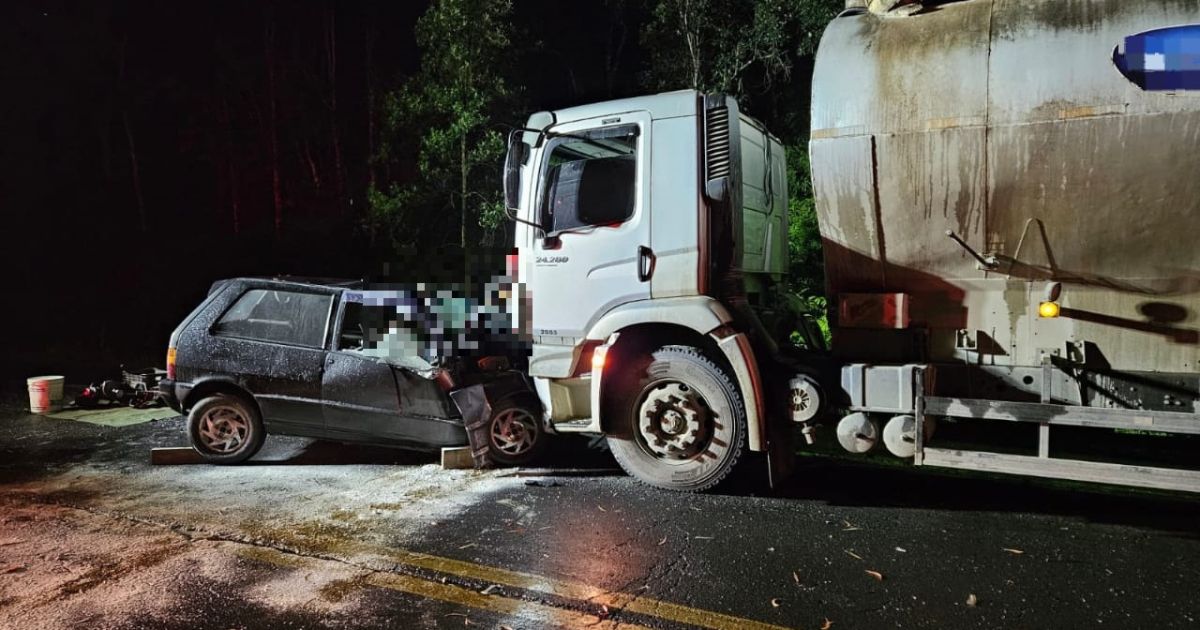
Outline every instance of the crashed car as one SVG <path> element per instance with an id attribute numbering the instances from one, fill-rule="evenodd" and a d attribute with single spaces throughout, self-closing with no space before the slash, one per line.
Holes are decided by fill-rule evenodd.
<path id="1" fill-rule="evenodd" d="M 509 368 L 509 357 L 485 353 L 491 335 L 502 337 L 498 347 L 512 348 L 494 322 L 501 309 L 439 292 L 427 295 L 401 290 L 368 291 L 360 283 L 293 279 L 236 278 L 215 283 L 206 299 L 172 332 L 167 357 L 167 374 L 159 389 L 171 407 L 187 416 L 187 431 L 192 447 L 209 463 L 235 463 L 247 460 L 261 448 L 268 433 L 426 450 L 472 444 L 478 460 L 485 440 L 487 460 L 504 465 L 524 464 L 538 455 L 546 440 L 540 403 L 524 374 Z"/>

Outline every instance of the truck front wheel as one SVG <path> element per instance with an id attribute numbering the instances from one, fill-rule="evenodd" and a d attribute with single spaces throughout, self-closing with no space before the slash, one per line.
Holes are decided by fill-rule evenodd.
<path id="1" fill-rule="evenodd" d="M 651 486 L 671 490 L 696 492 L 710 489 L 728 477 L 743 454 L 747 433 L 744 407 L 736 387 L 726 371 L 695 348 L 684 346 L 668 346 L 655 351 L 646 365 L 620 387 L 628 394 L 616 410 L 618 415 L 608 435 L 609 447 L 617 461 L 628 474 Z"/>

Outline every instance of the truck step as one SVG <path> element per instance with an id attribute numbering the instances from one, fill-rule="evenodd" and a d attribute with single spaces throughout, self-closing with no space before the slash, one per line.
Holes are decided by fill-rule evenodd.
<path id="1" fill-rule="evenodd" d="M 582 418 L 553 423 L 554 430 L 560 433 L 596 432 L 598 430 L 592 426 L 592 419 L 588 418 Z"/>
<path id="2" fill-rule="evenodd" d="M 1049 478 L 1053 478 L 1190 492 L 1200 492 L 1200 471 L 1096 462 L 1032 456 L 1014 455 L 980 451 L 969 451 L 924 447 L 922 465 Z"/>

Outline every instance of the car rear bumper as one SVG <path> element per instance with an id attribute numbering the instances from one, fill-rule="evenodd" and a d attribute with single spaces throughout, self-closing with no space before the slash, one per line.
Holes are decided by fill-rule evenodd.
<path id="1" fill-rule="evenodd" d="M 177 412 L 182 413 L 182 408 L 181 401 L 186 390 L 180 391 L 185 385 L 177 383 L 172 379 L 163 379 L 159 381 L 158 388 L 159 395 L 166 403 L 169 407 Z"/>

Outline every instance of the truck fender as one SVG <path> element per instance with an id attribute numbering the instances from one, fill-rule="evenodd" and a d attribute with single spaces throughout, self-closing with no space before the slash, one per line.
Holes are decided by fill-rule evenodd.
<path id="1" fill-rule="evenodd" d="M 710 335 L 716 342 L 732 369 L 742 395 L 747 422 L 747 441 L 750 451 L 765 451 L 768 447 L 767 431 L 762 383 L 755 354 L 748 338 L 744 333 L 733 332 L 729 329 L 718 329 Z"/>
<path id="2" fill-rule="evenodd" d="M 588 329 L 587 340 L 606 340 L 614 333 L 638 324 L 655 323 L 668 323 L 687 327 L 702 335 L 706 335 L 718 328 L 732 322 L 733 318 L 727 309 L 716 300 L 706 296 L 690 296 L 684 297 L 645 300 L 624 304 L 607 312 L 593 325 Z"/>
<path id="3" fill-rule="evenodd" d="M 668 323 L 686 327 L 701 335 L 706 335 L 732 322 L 732 317 L 726 308 L 715 299 L 705 296 L 688 296 L 641 301 L 628 303 L 609 311 L 590 327 L 587 336 L 588 340 L 604 342 L 593 350 L 593 362 L 598 354 L 602 356 L 617 342 L 622 330 L 641 324 L 657 324 Z M 590 403 L 592 411 L 592 421 L 587 430 L 599 433 L 602 429 L 601 408 L 601 395 L 605 370 L 592 370 L 590 386 Z M 544 404 L 549 411 L 549 394 L 547 388 L 543 386 L 537 389 Z M 602 366 L 605 360 L 599 359 Z M 739 380 L 739 385 L 745 387 Z"/>

